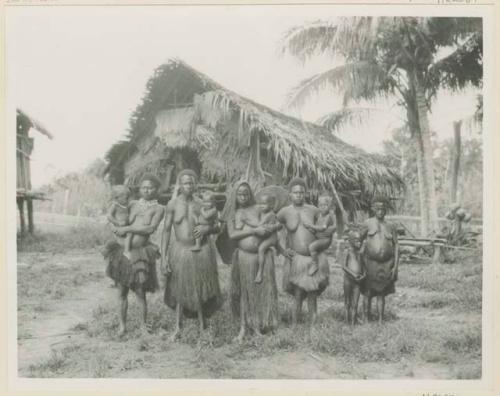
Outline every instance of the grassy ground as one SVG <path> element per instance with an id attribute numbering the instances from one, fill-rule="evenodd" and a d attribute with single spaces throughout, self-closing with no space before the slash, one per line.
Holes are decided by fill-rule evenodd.
<path id="1" fill-rule="evenodd" d="M 118 322 L 115 291 L 103 274 L 105 268 L 97 251 L 107 236 L 101 229 L 85 230 L 74 229 L 72 236 L 37 237 L 20 245 L 18 277 L 18 336 L 20 359 L 20 375 L 31 377 L 118 377 L 141 378 L 441 378 L 473 379 L 481 377 L 481 292 L 482 264 L 477 255 L 461 258 L 457 263 L 440 265 L 405 263 L 401 266 L 395 294 L 387 298 L 387 322 L 382 326 L 372 322 L 352 328 L 343 323 L 342 276 L 338 270 L 333 270 L 330 287 L 321 296 L 318 324 L 311 330 L 305 323 L 293 329 L 290 325 L 291 298 L 280 291 L 279 302 L 282 322 L 278 330 L 259 339 L 249 337 L 241 346 L 231 342 L 238 329 L 230 314 L 228 304 L 211 318 L 209 331 L 199 341 L 196 321 L 186 321 L 181 339 L 175 343 L 168 342 L 168 337 L 173 328 L 174 314 L 163 304 L 161 292 L 149 296 L 150 319 L 153 329 L 152 334 L 142 334 L 139 329 L 138 308 L 134 296 L 130 297 L 129 332 L 123 340 L 117 337 Z M 219 266 L 222 290 L 228 290 L 229 266 Z M 277 266 L 278 280 L 281 280 L 281 267 Z M 67 312 L 78 312 L 77 317 Z M 51 334 L 46 327 L 54 328 Z"/>

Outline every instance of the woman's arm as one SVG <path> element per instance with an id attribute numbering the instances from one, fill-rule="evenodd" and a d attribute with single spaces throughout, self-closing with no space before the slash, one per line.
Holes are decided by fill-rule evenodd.
<path id="1" fill-rule="evenodd" d="M 150 235 L 155 232 L 164 215 L 164 209 L 161 207 L 159 207 L 154 214 L 150 224 L 148 225 L 137 224 L 133 224 L 126 226 L 122 227 L 118 227 L 117 230 L 120 233 L 125 233 L 130 232 L 136 234 L 144 235 L 146 236 Z"/>
<path id="2" fill-rule="evenodd" d="M 164 274 L 171 272 L 171 269 L 167 259 L 167 255 L 168 247 L 170 240 L 171 229 L 173 220 L 173 213 L 174 213 L 172 205 L 170 201 L 166 208 L 165 212 L 164 225 L 162 233 L 161 242 L 161 250 L 160 248 L 161 256 L 161 269 Z"/>

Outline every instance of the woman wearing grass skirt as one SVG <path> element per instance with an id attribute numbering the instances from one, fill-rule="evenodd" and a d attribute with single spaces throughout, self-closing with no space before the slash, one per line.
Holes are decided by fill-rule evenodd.
<path id="1" fill-rule="evenodd" d="M 303 300 L 307 298 L 309 319 L 311 324 L 315 322 L 317 315 L 317 298 L 329 284 L 329 267 L 325 251 L 318 252 L 318 270 L 311 274 L 309 270 L 311 262 L 309 247 L 311 243 L 318 239 L 329 238 L 335 230 L 334 225 L 323 232 L 314 234 L 307 228 L 305 224 L 315 224 L 320 211 L 315 207 L 305 203 L 306 183 L 302 178 L 295 178 L 289 184 L 290 197 L 292 204 L 281 209 L 277 215 L 279 221 L 283 224 L 287 234 L 286 242 L 287 246 L 282 248 L 286 258 L 286 264 L 284 268 L 283 283 L 284 289 L 294 297 L 294 308 L 292 312 L 292 323 L 297 325 L 301 312 Z"/>
<path id="2" fill-rule="evenodd" d="M 255 278 L 259 266 L 258 259 L 258 252 L 260 243 L 275 230 L 264 227 L 252 227 L 246 224 L 245 219 L 252 223 L 259 222 L 260 212 L 256 204 L 250 185 L 246 182 L 240 182 L 234 187 L 231 208 L 227 217 L 227 228 L 230 239 L 238 243 L 232 257 L 231 290 L 231 295 L 233 314 L 240 317 L 240 331 L 235 340 L 241 342 L 246 334 L 247 326 L 257 335 L 261 335 L 262 331 L 270 330 L 276 327 L 278 322 L 277 289 L 275 274 L 274 253 L 272 249 L 268 249 L 265 256 L 261 283 L 256 283 Z"/>
<path id="3" fill-rule="evenodd" d="M 206 327 L 206 318 L 210 317 L 221 305 L 222 301 L 218 277 L 215 248 L 210 235 L 219 231 L 218 226 L 204 225 L 196 225 L 200 213 L 201 201 L 193 195 L 196 183 L 196 174 L 191 170 L 184 170 L 179 173 L 177 181 L 178 195 L 173 197 L 167 205 L 162 240 L 162 268 L 167 277 L 164 301 L 168 306 L 176 311 L 176 324 L 171 340 L 175 340 L 179 334 L 183 316 L 199 318 L 200 336 Z M 201 239 L 200 250 L 193 249 L 197 238 Z M 172 227 L 174 232 L 171 238 Z"/>

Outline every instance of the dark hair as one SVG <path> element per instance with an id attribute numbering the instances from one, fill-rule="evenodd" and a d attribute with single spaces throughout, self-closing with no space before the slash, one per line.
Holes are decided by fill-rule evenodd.
<path id="1" fill-rule="evenodd" d="M 161 183 L 158 177 L 153 174 L 149 173 L 143 175 L 140 181 L 141 186 L 144 181 L 150 181 L 158 190 L 161 185 Z"/>
<path id="2" fill-rule="evenodd" d="M 183 170 L 179 172 L 177 176 L 177 180 L 180 181 L 181 177 L 188 175 L 194 178 L 195 182 L 197 181 L 198 177 L 196 173 L 196 172 L 191 169 L 183 169 Z"/>
<path id="3" fill-rule="evenodd" d="M 299 185 L 303 187 L 307 190 L 307 186 L 306 182 L 303 178 L 297 177 L 291 180 L 288 185 L 288 189 L 291 190 L 294 186 Z"/>
<path id="4" fill-rule="evenodd" d="M 214 193 L 212 191 L 208 190 L 202 193 L 202 199 L 205 200 L 210 200 L 212 202 L 216 202 L 216 197 Z"/>

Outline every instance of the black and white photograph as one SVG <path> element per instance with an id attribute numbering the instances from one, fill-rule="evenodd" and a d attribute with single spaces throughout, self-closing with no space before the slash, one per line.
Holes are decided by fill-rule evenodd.
<path id="1" fill-rule="evenodd" d="M 69 379 L 220 380 L 294 380 L 344 380 L 357 384 L 372 380 L 459 380 L 463 389 L 491 378 L 485 366 L 491 358 L 492 311 L 484 309 L 493 299 L 494 262 L 488 224 L 492 221 L 492 115 L 492 10 L 485 6 L 439 8 L 320 5 L 246 5 L 7 6 L 5 37 L 8 198 L 9 293 L 9 369 L 16 381 Z"/>

